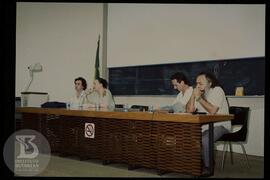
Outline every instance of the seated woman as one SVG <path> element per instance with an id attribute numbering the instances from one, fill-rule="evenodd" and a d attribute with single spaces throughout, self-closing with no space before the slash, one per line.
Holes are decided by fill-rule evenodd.
<path id="1" fill-rule="evenodd" d="M 87 83 L 85 79 L 81 77 L 79 77 L 74 80 L 75 89 L 76 93 L 75 94 L 70 100 L 70 104 L 71 108 L 78 109 L 80 109 L 78 108 L 84 105 L 82 104 L 86 104 L 88 103 L 88 99 L 87 99 L 85 91 L 87 87 Z"/>
<path id="2" fill-rule="evenodd" d="M 105 79 L 101 78 L 98 78 L 94 81 L 93 86 L 93 91 L 87 95 L 88 99 L 90 104 L 95 105 L 99 105 L 99 107 L 104 108 L 112 109 L 115 107 L 115 103 L 111 93 L 109 89 L 107 89 L 107 82 Z"/>

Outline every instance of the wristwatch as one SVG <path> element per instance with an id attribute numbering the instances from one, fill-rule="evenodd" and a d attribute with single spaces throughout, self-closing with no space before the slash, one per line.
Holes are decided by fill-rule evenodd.
<path id="1" fill-rule="evenodd" d="M 197 96 L 199 97 L 195 97 L 195 99 L 198 103 L 199 100 L 200 102 L 201 96 Z"/>

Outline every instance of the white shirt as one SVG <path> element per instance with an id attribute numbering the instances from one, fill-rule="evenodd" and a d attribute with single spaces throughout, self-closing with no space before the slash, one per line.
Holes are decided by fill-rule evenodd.
<path id="1" fill-rule="evenodd" d="M 210 89 L 208 92 L 206 92 L 204 96 L 207 101 L 213 105 L 219 108 L 216 114 L 229 114 L 228 104 L 226 99 L 225 94 L 222 88 L 218 86 L 217 87 L 211 88 Z M 230 131 L 231 129 L 231 122 L 229 121 L 224 121 L 220 122 L 214 123 L 214 126 L 223 126 Z M 198 110 L 198 112 L 206 112 L 208 113 L 204 108 L 199 102 L 195 101 L 195 108 L 199 109 Z M 208 128 L 208 125 L 203 125 L 202 127 L 202 131 L 203 131 Z"/>
<path id="2" fill-rule="evenodd" d="M 112 95 L 109 89 L 105 89 L 106 92 L 105 96 L 101 96 L 95 91 L 94 91 L 90 94 L 87 96 L 90 103 L 92 104 L 96 104 L 96 103 L 100 104 L 104 104 L 108 106 L 108 108 L 113 108 L 115 107 L 115 103 Z"/>
<path id="3" fill-rule="evenodd" d="M 177 97 L 176 98 L 173 102 L 172 105 L 173 105 L 179 102 L 183 105 L 185 106 L 189 100 L 192 94 L 193 90 L 192 86 L 191 85 L 188 89 L 187 88 L 185 92 L 184 95 L 182 91 L 178 93 Z"/>
<path id="4" fill-rule="evenodd" d="M 85 96 L 86 95 L 84 89 L 79 96 L 78 98 L 76 94 L 71 98 L 70 102 L 71 106 L 82 106 L 84 102 Z"/>
<path id="5" fill-rule="evenodd" d="M 173 112 L 185 112 L 186 110 L 186 105 L 190 98 L 192 94 L 193 90 L 192 86 L 188 87 L 184 93 L 181 90 L 178 94 L 176 98 L 173 102 L 172 105 L 168 106 L 165 106 L 161 107 L 161 109 L 170 110 L 168 111 L 173 110 Z"/>

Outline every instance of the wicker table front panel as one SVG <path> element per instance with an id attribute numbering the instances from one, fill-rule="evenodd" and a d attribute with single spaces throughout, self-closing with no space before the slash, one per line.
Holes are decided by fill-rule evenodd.
<path id="1" fill-rule="evenodd" d="M 201 173 L 201 129 L 200 125 L 187 123 L 162 122 L 156 122 L 157 131 L 158 139 L 157 164 L 157 168 L 161 170 L 171 171 L 175 172 L 191 174 L 196 175 L 200 175 Z"/>
<path id="2" fill-rule="evenodd" d="M 174 172 L 191 174 L 195 176 L 200 176 L 202 172 L 201 163 L 202 165 L 201 152 L 201 128 L 200 124 L 153 121 L 130 120 L 116 119 L 107 119 L 87 117 L 65 116 L 47 115 L 45 114 L 23 113 L 23 120 L 22 127 L 28 129 L 33 129 L 43 134 L 48 140 L 51 146 L 52 151 L 59 152 L 68 155 L 76 155 L 82 158 L 92 158 L 121 163 L 125 163 L 130 165 L 139 166 Z M 93 123 L 95 126 L 95 138 L 90 138 L 85 137 L 85 123 Z"/>
<path id="3" fill-rule="evenodd" d="M 61 140 L 60 153 L 62 153 L 62 155 L 75 155 L 79 156 L 80 155 L 79 138 L 80 137 L 79 134 L 81 131 L 81 129 L 84 129 L 83 122 L 82 124 L 83 119 L 82 117 L 66 116 L 60 116 L 61 120 L 60 122 L 61 130 L 60 129 Z"/>
<path id="4" fill-rule="evenodd" d="M 27 113 L 23 113 L 22 115 L 23 119 L 21 125 L 22 129 L 30 129 L 35 130 L 43 134 L 44 135 L 41 131 L 42 131 L 42 128 L 43 124 L 42 126 L 43 121 L 41 119 L 40 114 Z"/>
<path id="5" fill-rule="evenodd" d="M 102 122 L 102 129 L 103 145 L 102 152 L 103 156 L 103 160 L 105 160 L 122 163 L 128 163 L 129 151 L 128 152 L 129 134 L 129 120 L 105 119 Z"/>
<path id="6" fill-rule="evenodd" d="M 141 166 L 151 168 L 155 168 L 157 164 L 157 148 L 156 144 L 157 140 L 156 137 L 156 132 L 152 122 L 146 121 L 130 121 L 129 133 L 130 139 L 129 144 L 128 142 L 129 148 L 129 163 L 130 165 Z"/>
<path id="7" fill-rule="evenodd" d="M 61 125 L 60 121 L 61 121 L 60 117 L 53 114 L 41 114 L 41 121 L 43 126 L 42 130 L 44 135 L 47 139 L 50 145 L 51 151 L 52 152 L 58 152 L 60 151 L 61 139 L 60 135 L 61 136 L 60 132 L 61 128 L 60 123 Z"/>
<path id="8" fill-rule="evenodd" d="M 103 136 L 102 129 L 103 121 L 102 119 L 94 118 L 84 118 L 83 123 L 78 133 L 79 138 L 79 142 L 80 158 L 83 159 L 102 159 L 103 155 L 102 153 L 103 145 Z M 94 136 L 88 136 L 84 134 L 87 132 L 84 132 L 88 130 L 86 128 L 87 123 L 95 124 L 94 125 Z"/>

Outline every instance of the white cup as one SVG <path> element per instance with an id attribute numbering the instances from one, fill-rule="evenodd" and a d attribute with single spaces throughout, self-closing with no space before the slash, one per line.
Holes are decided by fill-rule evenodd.
<path id="1" fill-rule="evenodd" d="M 128 104 L 124 104 L 124 112 L 128 112 L 129 106 Z"/>
<path id="2" fill-rule="evenodd" d="M 99 103 L 95 103 L 95 110 L 98 111 L 99 111 L 100 107 Z"/>
<path id="3" fill-rule="evenodd" d="M 154 108 L 153 104 L 152 106 L 151 104 L 148 108 L 149 113 L 150 112 L 153 112 Z"/>

